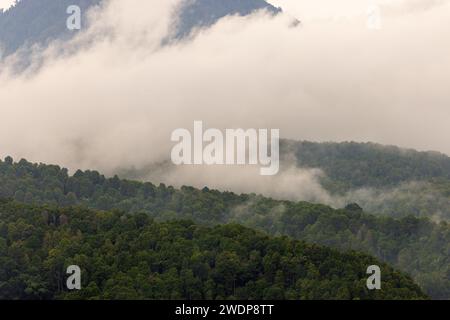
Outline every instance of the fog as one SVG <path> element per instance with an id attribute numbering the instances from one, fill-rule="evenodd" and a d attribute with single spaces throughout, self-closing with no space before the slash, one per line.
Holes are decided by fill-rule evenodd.
<path id="1" fill-rule="evenodd" d="M 366 27 L 367 18 L 360 9 L 353 9 L 351 0 L 335 13 L 322 13 L 313 1 L 296 7 L 289 1 L 272 1 L 280 5 L 289 4 L 296 9 L 275 17 L 260 11 L 249 17 L 229 17 L 183 41 L 163 45 L 173 28 L 178 1 L 156 0 L 110 0 L 104 8 L 90 13 L 91 25 L 68 43 L 53 43 L 48 49 L 35 51 L 34 64 L 26 73 L 16 74 L 10 70 L 14 56 L 0 64 L 0 155 L 62 165 L 73 169 L 97 169 L 107 174 L 116 173 L 119 168 L 139 168 L 169 159 L 171 146 L 170 133 L 177 128 L 192 129 L 194 120 L 201 120 L 210 128 L 278 128 L 283 138 L 318 141 L 371 141 L 425 150 L 435 150 L 450 154 L 450 114 L 448 88 L 450 81 L 450 1 L 432 1 L 434 6 L 419 0 L 382 2 L 381 30 L 372 30 Z M 141 177 L 161 180 L 173 184 L 205 185 L 244 192 L 258 192 L 275 196 L 331 202 L 317 181 L 322 173 L 287 166 L 275 177 L 260 177 L 252 167 L 220 168 L 215 167 L 177 168 L 160 172 L 149 172 Z M 291 27 L 292 14 L 303 21 L 301 27 Z M 328 19 L 329 15 L 346 17 Z"/>

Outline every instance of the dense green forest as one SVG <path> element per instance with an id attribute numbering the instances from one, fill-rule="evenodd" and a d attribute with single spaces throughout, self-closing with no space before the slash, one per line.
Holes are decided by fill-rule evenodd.
<path id="1" fill-rule="evenodd" d="M 447 155 L 436 152 L 421 152 L 410 149 L 404 149 L 394 146 L 386 146 L 373 143 L 363 143 L 349 142 L 337 143 L 333 142 L 321 143 L 301 141 L 282 140 L 281 145 L 281 155 L 284 160 L 284 165 L 292 165 L 292 159 L 296 159 L 294 165 L 304 168 L 313 168 L 322 170 L 324 174 L 321 178 L 321 184 L 334 198 L 339 200 L 344 199 L 348 202 L 359 202 L 368 212 L 395 217 L 404 217 L 410 215 L 421 217 L 428 217 L 438 221 L 443 220 L 450 221 L 450 159 Z"/>
<path id="2" fill-rule="evenodd" d="M 343 197 L 347 203 L 352 202 L 358 202 L 367 212 L 399 218 L 411 215 L 419 217 L 427 217 L 437 222 L 442 221 L 450 222 L 450 180 L 438 178 L 429 181 L 409 182 L 393 187 L 377 189 L 379 188 L 364 188 L 348 192 Z"/>
<path id="3" fill-rule="evenodd" d="M 342 250 L 354 249 L 371 254 L 389 263 L 410 274 L 426 293 L 435 298 L 450 299 L 450 227 L 447 222 L 435 223 L 428 219 L 410 216 L 400 219 L 378 216 L 365 213 L 356 205 L 337 210 L 327 206 L 302 202 L 279 201 L 256 195 L 239 195 L 228 192 L 221 192 L 205 188 L 201 190 L 189 187 L 177 189 L 163 185 L 156 186 L 150 183 L 122 180 L 117 177 L 107 178 L 95 171 L 78 171 L 72 176 L 68 176 L 68 171 L 57 166 L 31 163 L 24 160 L 15 163 L 9 158 L 0 163 L 0 197 L 11 198 L 21 202 L 62 206 L 81 205 L 89 208 L 105 210 L 119 209 L 128 212 L 145 212 L 158 221 L 164 221 L 176 219 L 186 219 L 208 226 L 226 223 L 237 223 L 266 232 L 272 235 L 285 235 L 310 242 L 333 247 Z"/>
<path id="4" fill-rule="evenodd" d="M 327 143 L 303 142 L 284 140 L 281 146 L 281 154 L 294 154 L 299 166 L 303 167 L 320 168 L 326 173 L 325 185 L 332 191 L 339 192 L 362 187 L 384 187 L 395 186 L 405 182 L 416 181 L 431 181 L 435 179 L 443 179 L 450 180 L 450 159 L 447 155 L 436 152 L 421 152 L 411 149 L 404 149 L 394 146 L 386 146 L 373 143 L 363 143 L 349 142 L 337 143 L 331 142 Z"/>
<path id="5" fill-rule="evenodd" d="M 219 299 L 421 299 L 427 297 L 410 277 L 367 255 L 355 252 L 341 253 L 332 249 L 282 237 L 271 238 L 264 234 L 238 225 L 224 225 L 210 228 L 187 221 L 156 222 L 146 213 L 127 214 L 120 211 L 96 211 L 74 207 L 61 209 L 20 204 L 16 202 L 2 200 L 0 206 L 0 299 Z M 70 265 L 78 265 L 82 270 L 82 291 L 71 291 L 65 290 L 66 268 Z M 382 271 L 382 290 L 368 290 L 366 286 L 366 267 L 378 264 Z"/>

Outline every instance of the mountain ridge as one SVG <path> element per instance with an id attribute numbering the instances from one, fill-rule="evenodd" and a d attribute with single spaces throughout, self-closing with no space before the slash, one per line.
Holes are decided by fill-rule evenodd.
<path id="1" fill-rule="evenodd" d="M 36 45 L 45 47 L 50 42 L 56 40 L 68 40 L 77 33 L 66 29 L 66 8 L 71 5 L 79 6 L 84 17 L 91 8 L 102 4 L 105 0 L 20 0 L 17 5 L 4 12 L 0 12 L 0 47 L 3 51 L 3 57 L 7 57 L 22 48 L 29 48 Z M 280 13 L 281 9 L 275 7 L 263 0 L 184 0 L 181 5 L 181 9 L 178 19 L 177 27 L 174 33 L 174 39 L 186 38 L 194 28 L 202 28 L 210 26 L 222 18 L 229 15 L 247 15 L 257 10 L 265 9 L 274 14 Z M 82 23 L 87 19 L 82 18 Z"/>
<path id="2" fill-rule="evenodd" d="M 67 170 L 54 165 L 32 164 L 23 159 L 15 164 L 11 158 L 6 158 L 4 162 L 0 161 L 0 197 L 11 198 L 30 204 L 45 204 L 63 207 L 78 205 L 94 209 L 109 210 L 117 209 L 127 212 L 145 212 L 158 221 L 164 221 L 178 219 L 190 219 L 197 223 L 212 226 L 219 224 L 236 223 L 275 235 L 282 235 L 343 250 L 353 249 L 371 254 L 409 273 L 432 298 L 450 299 L 450 282 L 447 276 L 450 271 L 450 226 L 447 222 L 436 223 L 427 218 L 417 218 L 410 215 L 400 219 L 373 215 L 362 211 L 356 206 L 349 206 L 343 209 L 334 209 L 328 206 L 303 202 L 284 201 L 267 198 L 253 194 L 237 194 L 230 192 L 221 192 L 207 188 L 199 189 L 185 186 L 179 189 L 161 184 L 157 186 L 152 184 L 120 179 L 116 176 L 108 179 L 96 171 L 77 171 L 70 177 Z"/>
<path id="3" fill-rule="evenodd" d="M 342 253 L 332 249 L 285 238 L 275 238 L 238 225 L 227 225 L 211 227 L 200 226 L 188 221 L 155 222 L 146 214 L 126 214 L 122 212 L 102 212 L 73 207 L 62 209 L 48 207 L 26 206 L 12 202 L 0 201 L 0 262 L 3 267 L 0 271 L 0 299 L 219 299 L 361 299 L 427 299 L 425 295 L 409 276 L 370 256 L 355 252 Z M 68 265 L 78 265 L 82 270 L 82 290 L 69 291 L 63 289 L 63 274 Z M 366 286 L 366 268 L 371 265 L 378 265 L 383 271 L 383 290 L 368 290 Z M 32 259 L 33 264 L 23 262 Z"/>

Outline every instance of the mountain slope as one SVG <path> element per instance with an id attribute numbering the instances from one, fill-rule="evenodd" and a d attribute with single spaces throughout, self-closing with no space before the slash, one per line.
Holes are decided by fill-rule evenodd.
<path id="1" fill-rule="evenodd" d="M 285 163 L 292 164 L 292 159 L 296 159 L 294 165 L 304 168 L 317 168 L 325 173 L 320 182 L 325 189 L 335 198 L 343 199 L 347 202 L 357 202 L 369 212 L 397 217 L 404 217 L 410 215 L 432 218 L 438 221 L 443 220 L 450 221 L 450 157 L 444 154 L 436 152 L 419 152 L 415 150 L 377 144 L 349 142 L 339 143 L 329 142 L 325 143 L 303 142 L 284 140 L 281 145 L 281 155 L 285 159 Z"/>
<path id="2" fill-rule="evenodd" d="M 183 4 L 181 11 L 180 18 L 175 35 L 176 38 L 182 38 L 188 35 L 194 28 L 210 26 L 223 17 L 230 15 L 239 15 L 243 16 L 248 15 L 257 10 L 265 9 L 273 14 L 281 13 L 281 9 L 275 7 L 263 0 L 194 0 L 188 0 Z"/>
<path id="3" fill-rule="evenodd" d="M 61 209 L 20 205 L 13 202 L 0 202 L 0 299 L 197 299 L 415 299 L 427 298 L 408 276 L 367 255 L 354 252 L 343 253 L 327 248 L 284 238 L 271 238 L 258 232 L 236 225 L 228 225 L 211 228 L 199 226 L 187 221 L 156 223 L 146 214 L 129 215 L 121 212 L 101 212 L 77 208 Z M 82 269 L 82 291 L 69 292 L 64 289 L 66 267 L 74 264 Z M 371 265 L 379 265 L 382 271 L 382 290 L 366 290 L 366 268 Z"/>
<path id="4" fill-rule="evenodd" d="M 299 142 L 285 139 L 282 144 L 282 154 L 295 154 L 299 167 L 321 168 L 327 175 L 330 189 L 345 190 L 363 187 L 382 187 L 395 186 L 408 181 L 427 181 L 438 178 L 450 180 L 450 159 L 447 155 L 436 152 L 421 152 L 411 149 L 404 149 L 394 146 L 388 146 L 372 143 L 362 143 L 350 142 L 336 143 L 332 142 L 322 143 L 317 143 L 305 141 Z"/>
<path id="5" fill-rule="evenodd" d="M 356 206 L 337 210 L 327 206 L 301 202 L 280 201 L 253 195 L 239 195 L 207 189 L 200 190 L 185 186 L 179 190 L 164 185 L 156 186 L 150 183 L 122 180 L 117 177 L 106 178 L 95 171 L 77 171 L 73 176 L 69 176 L 67 170 L 56 166 L 31 164 L 24 160 L 14 164 L 11 158 L 7 158 L 4 162 L 0 162 L 0 197 L 12 197 L 21 202 L 64 206 L 83 205 L 92 208 L 105 210 L 118 209 L 130 212 L 147 212 L 156 220 L 189 219 L 201 224 L 210 225 L 234 222 L 275 235 L 287 235 L 295 238 L 333 247 L 343 250 L 353 249 L 369 253 L 411 274 L 427 293 L 434 298 L 450 299 L 450 225 L 444 222 L 437 224 L 428 219 L 409 216 L 401 219 L 376 216 L 365 213 Z"/>
<path id="6" fill-rule="evenodd" d="M 13 53 L 23 46 L 40 45 L 46 45 L 49 41 L 58 39 L 62 40 L 71 38 L 75 33 L 67 29 L 66 24 L 67 17 L 66 10 L 69 5 L 78 5 L 82 13 L 86 13 L 88 9 L 94 5 L 98 4 L 103 0 L 20 0 L 16 6 L 5 12 L 0 14 L 0 47 L 3 52 L 3 56 L 7 56 Z"/>
<path id="7" fill-rule="evenodd" d="M 348 203 L 358 203 L 367 212 L 399 218 L 406 217 L 410 215 L 429 218 L 435 221 L 445 221 L 450 222 L 450 156 L 437 152 L 420 152 L 415 150 L 369 143 L 344 142 L 340 143 L 332 142 L 321 143 L 305 141 L 280 140 L 280 177 L 287 177 L 291 180 L 295 180 L 298 173 L 300 182 L 306 170 L 313 170 L 312 174 L 318 181 L 323 189 L 306 196 L 303 191 L 299 191 L 297 197 L 295 192 L 296 184 L 292 182 L 292 189 L 286 197 L 291 200 L 318 201 L 315 199 L 322 199 L 332 206 L 341 207 Z M 178 170 L 168 161 L 161 164 L 151 164 L 137 168 L 124 168 L 116 171 L 123 177 L 135 180 L 147 180 L 153 176 L 151 172 L 158 171 L 168 176 L 174 175 L 170 170 Z M 284 186 L 283 178 L 279 178 L 279 183 Z M 292 170 L 294 166 L 302 170 Z"/>
<path id="8" fill-rule="evenodd" d="M 20 0 L 16 6 L 5 12 L 0 14 L 0 46 L 4 57 L 13 53 L 23 46 L 28 47 L 36 44 L 45 46 L 49 42 L 56 39 L 63 40 L 71 38 L 77 32 L 69 31 L 66 27 L 66 20 L 68 16 L 65 11 L 69 5 L 78 5 L 84 15 L 94 6 L 101 4 L 104 0 Z M 185 0 L 179 14 L 175 38 L 181 38 L 189 34 L 193 28 L 210 26 L 224 16 L 237 14 L 242 15 L 247 15 L 259 9 L 266 9 L 274 14 L 282 11 L 262 0 Z M 82 18 L 82 22 L 87 21 Z"/>

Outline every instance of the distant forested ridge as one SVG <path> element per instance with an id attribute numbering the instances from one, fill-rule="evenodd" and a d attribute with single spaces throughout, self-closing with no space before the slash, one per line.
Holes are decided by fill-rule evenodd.
<path id="1" fill-rule="evenodd" d="M 327 177 L 325 184 L 329 189 L 337 192 L 362 187 L 382 187 L 395 186 L 405 182 L 417 181 L 450 180 L 450 157 L 444 154 L 436 152 L 421 152 L 411 149 L 404 149 L 394 146 L 388 146 L 372 143 L 363 143 L 349 142 L 337 143 L 333 142 L 321 143 L 302 141 L 283 140 L 282 145 L 282 154 L 288 154 L 293 153 L 296 157 L 298 165 L 302 167 L 319 168 L 325 172 Z"/>
<path id="2" fill-rule="evenodd" d="M 420 152 L 415 150 L 377 144 L 349 142 L 337 143 L 333 142 L 321 143 L 302 141 L 283 140 L 281 144 L 281 155 L 289 165 L 295 159 L 295 165 L 304 168 L 314 168 L 322 170 L 324 174 L 320 181 L 324 188 L 334 196 L 348 198 L 348 202 L 357 202 L 369 212 L 397 217 L 404 217 L 410 215 L 450 221 L 450 157 L 444 154 L 436 152 Z"/>
<path id="3" fill-rule="evenodd" d="M 105 212 L 72 207 L 63 209 L 20 204 L 9 201 L 0 201 L 0 299 L 423 299 L 427 297 L 410 277 L 367 255 L 354 252 L 341 253 L 335 250 L 282 237 L 272 238 L 259 232 L 237 225 L 224 225 L 211 228 L 194 224 L 188 221 L 156 222 L 146 213 L 127 214 L 119 211 Z M 66 277 L 65 270 L 70 265 L 77 265 L 81 268 L 82 291 L 68 291 L 65 285 Z M 371 265 L 379 265 L 382 271 L 382 290 L 368 290 L 366 286 L 366 268 Z"/>
<path id="4" fill-rule="evenodd" d="M 450 227 L 447 222 L 435 223 L 428 219 L 409 216 L 399 219 L 368 214 L 356 205 L 349 206 L 343 209 L 334 209 L 328 206 L 303 202 L 280 201 L 255 195 L 239 195 L 229 192 L 221 192 L 205 188 L 201 190 L 190 187 L 175 188 L 161 184 L 157 187 L 151 183 L 122 180 L 117 177 L 107 178 L 95 171 L 78 171 L 70 177 L 67 170 L 54 165 L 32 164 L 24 160 L 14 163 L 12 157 L 0 162 L 0 197 L 10 198 L 31 204 L 45 204 L 61 206 L 81 205 L 89 208 L 105 210 L 119 209 L 128 212 L 145 212 L 158 221 L 164 221 L 176 219 L 188 219 L 201 224 L 210 226 L 227 223 L 237 223 L 275 235 L 285 235 L 310 242 L 333 247 L 342 250 L 354 249 L 371 254 L 410 274 L 426 293 L 435 298 L 450 299 Z"/>
<path id="5" fill-rule="evenodd" d="M 388 146 L 372 143 L 342 142 L 343 143 L 331 142 L 320 143 L 314 142 L 286 140 L 281 139 L 280 146 L 281 173 L 285 169 L 299 168 L 303 170 L 313 169 L 317 174 L 318 170 L 323 173 L 315 175 L 326 193 L 330 196 L 327 204 L 336 207 L 341 207 L 348 203 L 356 202 L 367 212 L 379 215 L 385 215 L 397 218 L 402 218 L 412 215 L 419 217 L 426 217 L 438 222 L 443 220 L 450 223 L 450 156 L 437 152 L 421 152 L 411 149 L 405 149 L 394 146 Z M 158 166 L 152 163 L 147 166 L 143 166 L 137 169 L 127 168 L 118 171 L 120 176 L 134 180 L 145 180 L 153 170 L 170 171 L 169 165 L 165 163 Z M 318 201 L 315 199 L 298 199 L 291 193 L 288 200 Z M 296 173 L 293 169 L 289 175 L 294 178 Z"/>

